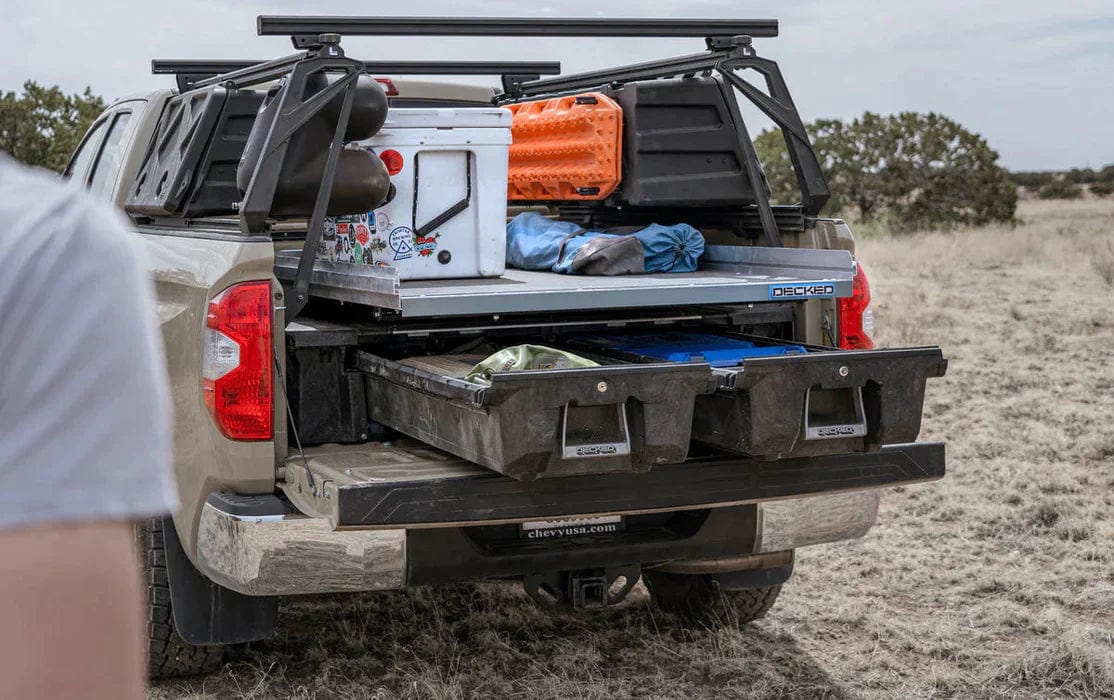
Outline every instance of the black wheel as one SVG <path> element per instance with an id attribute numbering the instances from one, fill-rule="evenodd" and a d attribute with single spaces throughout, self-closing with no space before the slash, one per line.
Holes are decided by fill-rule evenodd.
<path id="1" fill-rule="evenodd" d="M 774 604 L 781 589 L 781 584 L 741 590 L 723 590 L 711 575 L 701 574 L 677 574 L 653 571 L 643 571 L 643 579 L 654 604 L 662 610 L 693 622 L 708 623 L 713 622 L 743 624 L 762 618 Z"/>
<path id="2" fill-rule="evenodd" d="M 137 526 L 137 540 L 141 569 L 147 593 L 146 616 L 148 639 L 148 668 L 150 678 L 163 678 L 211 673 L 221 666 L 225 648 L 218 646 L 193 646 L 184 641 L 176 631 L 172 614 L 164 545 L 163 522 L 162 518 L 152 518 Z"/>

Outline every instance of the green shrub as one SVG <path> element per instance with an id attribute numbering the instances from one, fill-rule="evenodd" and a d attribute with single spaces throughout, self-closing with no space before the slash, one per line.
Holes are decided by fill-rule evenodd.
<path id="1" fill-rule="evenodd" d="M 998 155 L 982 137 L 941 114 L 905 112 L 893 115 L 866 113 L 854 121 L 819 120 L 807 126 L 833 196 L 823 213 L 848 215 L 865 221 L 882 220 L 894 231 L 1014 221 L 1018 188 L 1007 172 L 997 164 Z M 780 131 L 773 130 L 761 133 L 755 142 L 776 202 L 790 204 L 799 200 L 800 193 Z"/>
<path id="2" fill-rule="evenodd" d="M 1083 190 L 1079 185 L 1069 182 L 1065 179 L 1059 179 L 1045 185 L 1038 190 L 1037 194 L 1040 199 L 1076 199 L 1082 196 Z"/>
<path id="3" fill-rule="evenodd" d="M 1103 181 L 1092 183 L 1089 187 L 1089 191 L 1094 195 L 1100 197 L 1106 197 L 1114 193 L 1114 183 L 1110 182 L 1104 182 Z"/>

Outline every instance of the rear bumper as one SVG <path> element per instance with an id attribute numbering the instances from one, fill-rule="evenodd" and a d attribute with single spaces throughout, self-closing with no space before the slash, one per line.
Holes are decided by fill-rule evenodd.
<path id="1" fill-rule="evenodd" d="M 229 512 L 213 502 L 212 496 L 203 508 L 197 539 L 197 566 L 214 582 L 245 595 L 292 595 L 333 592 L 353 592 L 402 588 L 406 582 L 406 530 L 389 530 L 335 531 L 325 519 L 307 517 L 289 510 L 265 515 L 245 515 Z"/>
<path id="2" fill-rule="evenodd" d="M 250 595 L 280 595 L 396 589 L 409 585 L 521 575 L 525 573 L 586 568 L 623 563 L 642 564 L 674 561 L 713 562 L 863 536 L 876 519 L 880 487 L 932 480 L 944 475 L 944 447 L 940 443 L 888 446 L 879 452 L 768 462 L 746 460 L 712 461 L 658 469 L 642 475 L 611 475 L 520 482 L 502 476 L 433 480 L 378 492 L 378 500 L 365 493 L 361 522 L 341 517 L 342 529 L 332 529 L 327 519 L 306 517 L 268 496 L 275 512 L 237 510 L 215 493 L 203 509 L 198 535 L 197 564 L 209 578 L 228 588 Z M 651 513 L 707 509 L 702 526 L 684 536 L 635 538 L 629 533 L 585 543 L 566 542 L 550 547 L 485 546 L 473 535 L 493 523 L 514 523 L 530 519 L 612 513 Z"/>

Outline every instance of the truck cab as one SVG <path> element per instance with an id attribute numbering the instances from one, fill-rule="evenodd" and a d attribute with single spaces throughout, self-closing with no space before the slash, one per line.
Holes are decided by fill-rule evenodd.
<path id="1" fill-rule="evenodd" d="M 296 53 L 267 62 L 158 62 L 153 69 L 178 76 L 178 88 L 118 101 L 94 122 L 66 170 L 67 177 L 130 217 L 155 285 L 175 414 L 175 473 L 181 502 L 176 512 L 139 528 L 148 573 L 152 676 L 197 673 L 215 668 L 224 645 L 264 638 L 274 630 L 279 596 L 370 591 L 478 580 L 518 581 L 539 605 L 587 610 L 618 604 L 643 580 L 653 604 L 678 617 L 711 620 L 727 605 L 741 623 L 764 615 L 793 571 L 795 548 L 864 536 L 874 523 L 882 488 L 943 477 L 944 445 L 916 442 L 926 382 L 947 369 L 939 347 L 875 349 L 869 286 L 847 223 L 818 215 L 828 189 L 777 64 L 756 54 L 750 38 L 777 35 L 772 21 L 467 20 L 260 17 L 259 32 L 291 34 Z M 397 266 L 322 259 L 320 245 L 349 216 L 374 227 L 375 213 L 414 176 L 360 141 L 415 111 L 511 109 L 563 100 L 574 107 L 614 101 L 622 122 L 615 190 L 605 196 L 584 186 L 499 201 L 500 225 L 526 211 L 589 229 L 685 222 L 700 230 L 705 247 L 694 272 L 596 276 L 510 269 L 486 278 L 407 279 Z M 690 36 L 705 38 L 705 52 L 587 74 L 544 78 L 554 64 L 428 64 L 354 61 L 340 47 L 340 35 L 398 34 Z M 801 201 L 790 206 L 774 206 L 737 104 L 742 95 L 781 126 L 801 185 Z M 466 366 L 509 347 L 554 347 L 587 363 L 472 378 Z M 502 90 L 406 77 L 469 72 L 502 74 Z M 511 165 L 525 131 L 512 125 Z M 758 88 L 738 76 L 748 68 L 765 78 Z"/>

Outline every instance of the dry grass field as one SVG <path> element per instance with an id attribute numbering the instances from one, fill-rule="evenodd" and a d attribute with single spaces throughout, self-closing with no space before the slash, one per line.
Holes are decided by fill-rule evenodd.
<path id="1" fill-rule="evenodd" d="M 863 540 L 799 551 L 797 571 L 768 618 L 743 629 L 690 630 L 650 608 L 644 592 L 620 609 L 593 616 L 546 615 L 513 586 L 491 585 L 286 603 L 280 636 L 234 653 L 225 669 L 210 677 L 155 685 L 151 697 L 484 697 L 540 698 L 555 697 L 1114 697 L 1114 201 L 1023 202 L 1020 226 L 862 240 L 859 250 L 871 277 L 882 346 L 939 343 L 951 361 L 948 377 L 930 383 L 923 437 L 949 442 L 950 474 L 942 482 L 888 490 L 877 527 Z"/>

